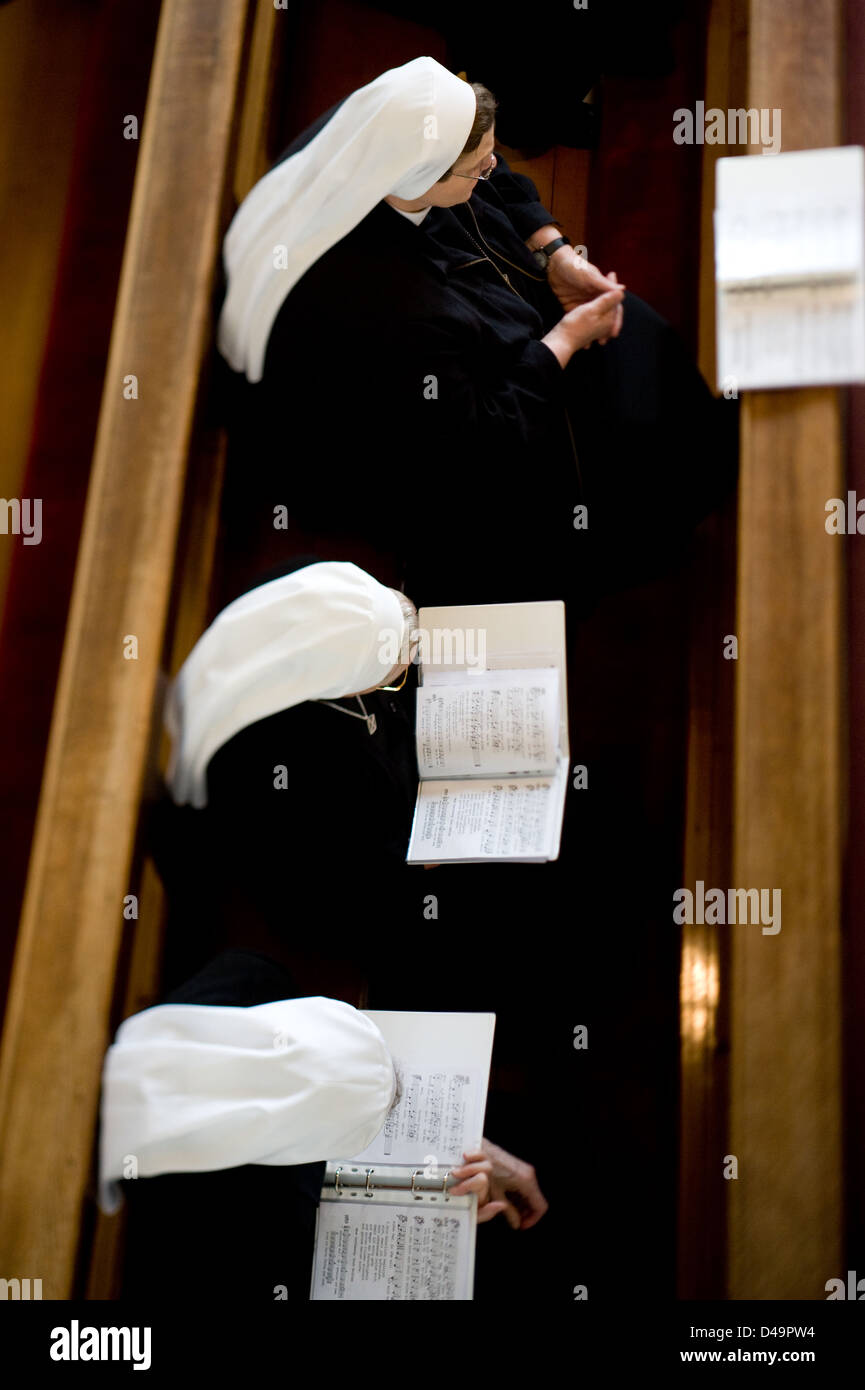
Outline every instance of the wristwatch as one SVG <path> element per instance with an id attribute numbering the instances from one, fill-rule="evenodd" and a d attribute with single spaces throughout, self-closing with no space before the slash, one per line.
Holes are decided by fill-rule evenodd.
<path id="1" fill-rule="evenodd" d="M 546 243 L 544 247 L 532 251 L 532 254 L 537 264 L 542 271 L 546 271 L 553 253 L 563 245 L 570 245 L 569 239 L 564 234 L 557 238 Z"/>

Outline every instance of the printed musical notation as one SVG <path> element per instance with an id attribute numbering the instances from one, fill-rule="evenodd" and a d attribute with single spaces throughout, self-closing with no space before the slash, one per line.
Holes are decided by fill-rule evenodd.
<path id="1" fill-rule="evenodd" d="M 401 1097 L 386 1119 L 382 1132 L 362 1157 L 389 1163 L 411 1163 L 417 1161 L 418 1154 L 433 1153 L 441 1164 L 461 1162 L 463 1146 L 471 1141 L 469 1126 L 473 1120 L 475 1098 L 480 1079 L 475 1070 L 425 1070 L 416 1066 L 408 1066 L 395 1059 L 401 1085 Z"/>
<path id="2" fill-rule="evenodd" d="M 341 1203 L 324 1204 L 319 1213 L 321 1257 L 317 1263 L 313 1298 L 319 1301 L 343 1301 L 349 1294 L 353 1301 L 434 1301 L 466 1299 L 472 1291 L 467 1286 L 470 1263 L 466 1258 L 471 1234 L 471 1213 L 463 1210 L 439 1214 L 400 1206 L 381 1208 L 347 1208 Z"/>
<path id="3" fill-rule="evenodd" d="M 558 670 L 553 668 L 536 671 L 487 672 L 468 683 L 423 686 L 418 694 L 417 750 L 421 777 L 471 776 L 482 770 L 486 775 L 549 774 L 554 770 L 558 743 L 560 715 Z"/>

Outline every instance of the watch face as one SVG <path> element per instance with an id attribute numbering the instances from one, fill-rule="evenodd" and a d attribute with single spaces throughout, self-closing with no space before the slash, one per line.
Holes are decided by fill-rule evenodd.
<path id="1" fill-rule="evenodd" d="M 548 261 L 548 258 L 546 254 L 543 250 L 537 250 L 532 253 L 536 261 L 536 262 L 541 269 L 546 269 Z"/>

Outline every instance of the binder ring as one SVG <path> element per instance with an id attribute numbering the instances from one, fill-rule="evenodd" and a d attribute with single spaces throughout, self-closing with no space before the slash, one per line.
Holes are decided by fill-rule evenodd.
<path id="1" fill-rule="evenodd" d="M 447 1170 L 444 1175 L 442 1182 L 442 1189 L 441 1189 L 444 1200 L 449 1200 L 447 1193 L 447 1181 L 450 1175 L 450 1170 Z"/>
<path id="2" fill-rule="evenodd" d="M 375 1170 L 371 1168 L 366 1170 L 366 1181 L 365 1185 L 364 1196 L 370 1198 L 374 1197 L 374 1189 L 370 1182 L 371 1176 Z"/>
<path id="3" fill-rule="evenodd" d="M 342 1188 L 340 1182 L 340 1174 L 342 1170 L 341 1166 L 336 1168 L 334 1178 L 334 1186 L 337 1197 L 341 1197 L 342 1193 Z"/>
<path id="4" fill-rule="evenodd" d="M 413 1170 L 411 1178 L 411 1192 L 412 1196 L 420 1200 L 420 1194 L 416 1184 L 417 1177 L 421 1175 L 423 1170 Z"/>

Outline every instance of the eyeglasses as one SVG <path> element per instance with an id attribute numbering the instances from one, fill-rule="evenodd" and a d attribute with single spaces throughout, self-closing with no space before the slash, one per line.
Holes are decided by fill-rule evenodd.
<path id="1" fill-rule="evenodd" d="M 488 181 L 496 166 L 497 160 L 494 153 L 491 157 L 491 163 L 483 172 L 478 175 L 470 176 L 456 173 L 452 171 L 456 177 L 466 178 L 474 180 Z"/>
<path id="2" fill-rule="evenodd" d="M 408 672 L 408 664 L 398 685 L 385 685 L 378 688 L 384 691 L 389 691 L 396 692 L 401 690 L 406 683 Z"/>
<path id="3" fill-rule="evenodd" d="M 396 692 L 402 690 L 406 683 L 410 666 L 417 660 L 418 642 L 416 634 L 412 640 L 407 662 L 401 679 L 397 685 L 385 685 L 378 688 L 382 690 Z"/>

